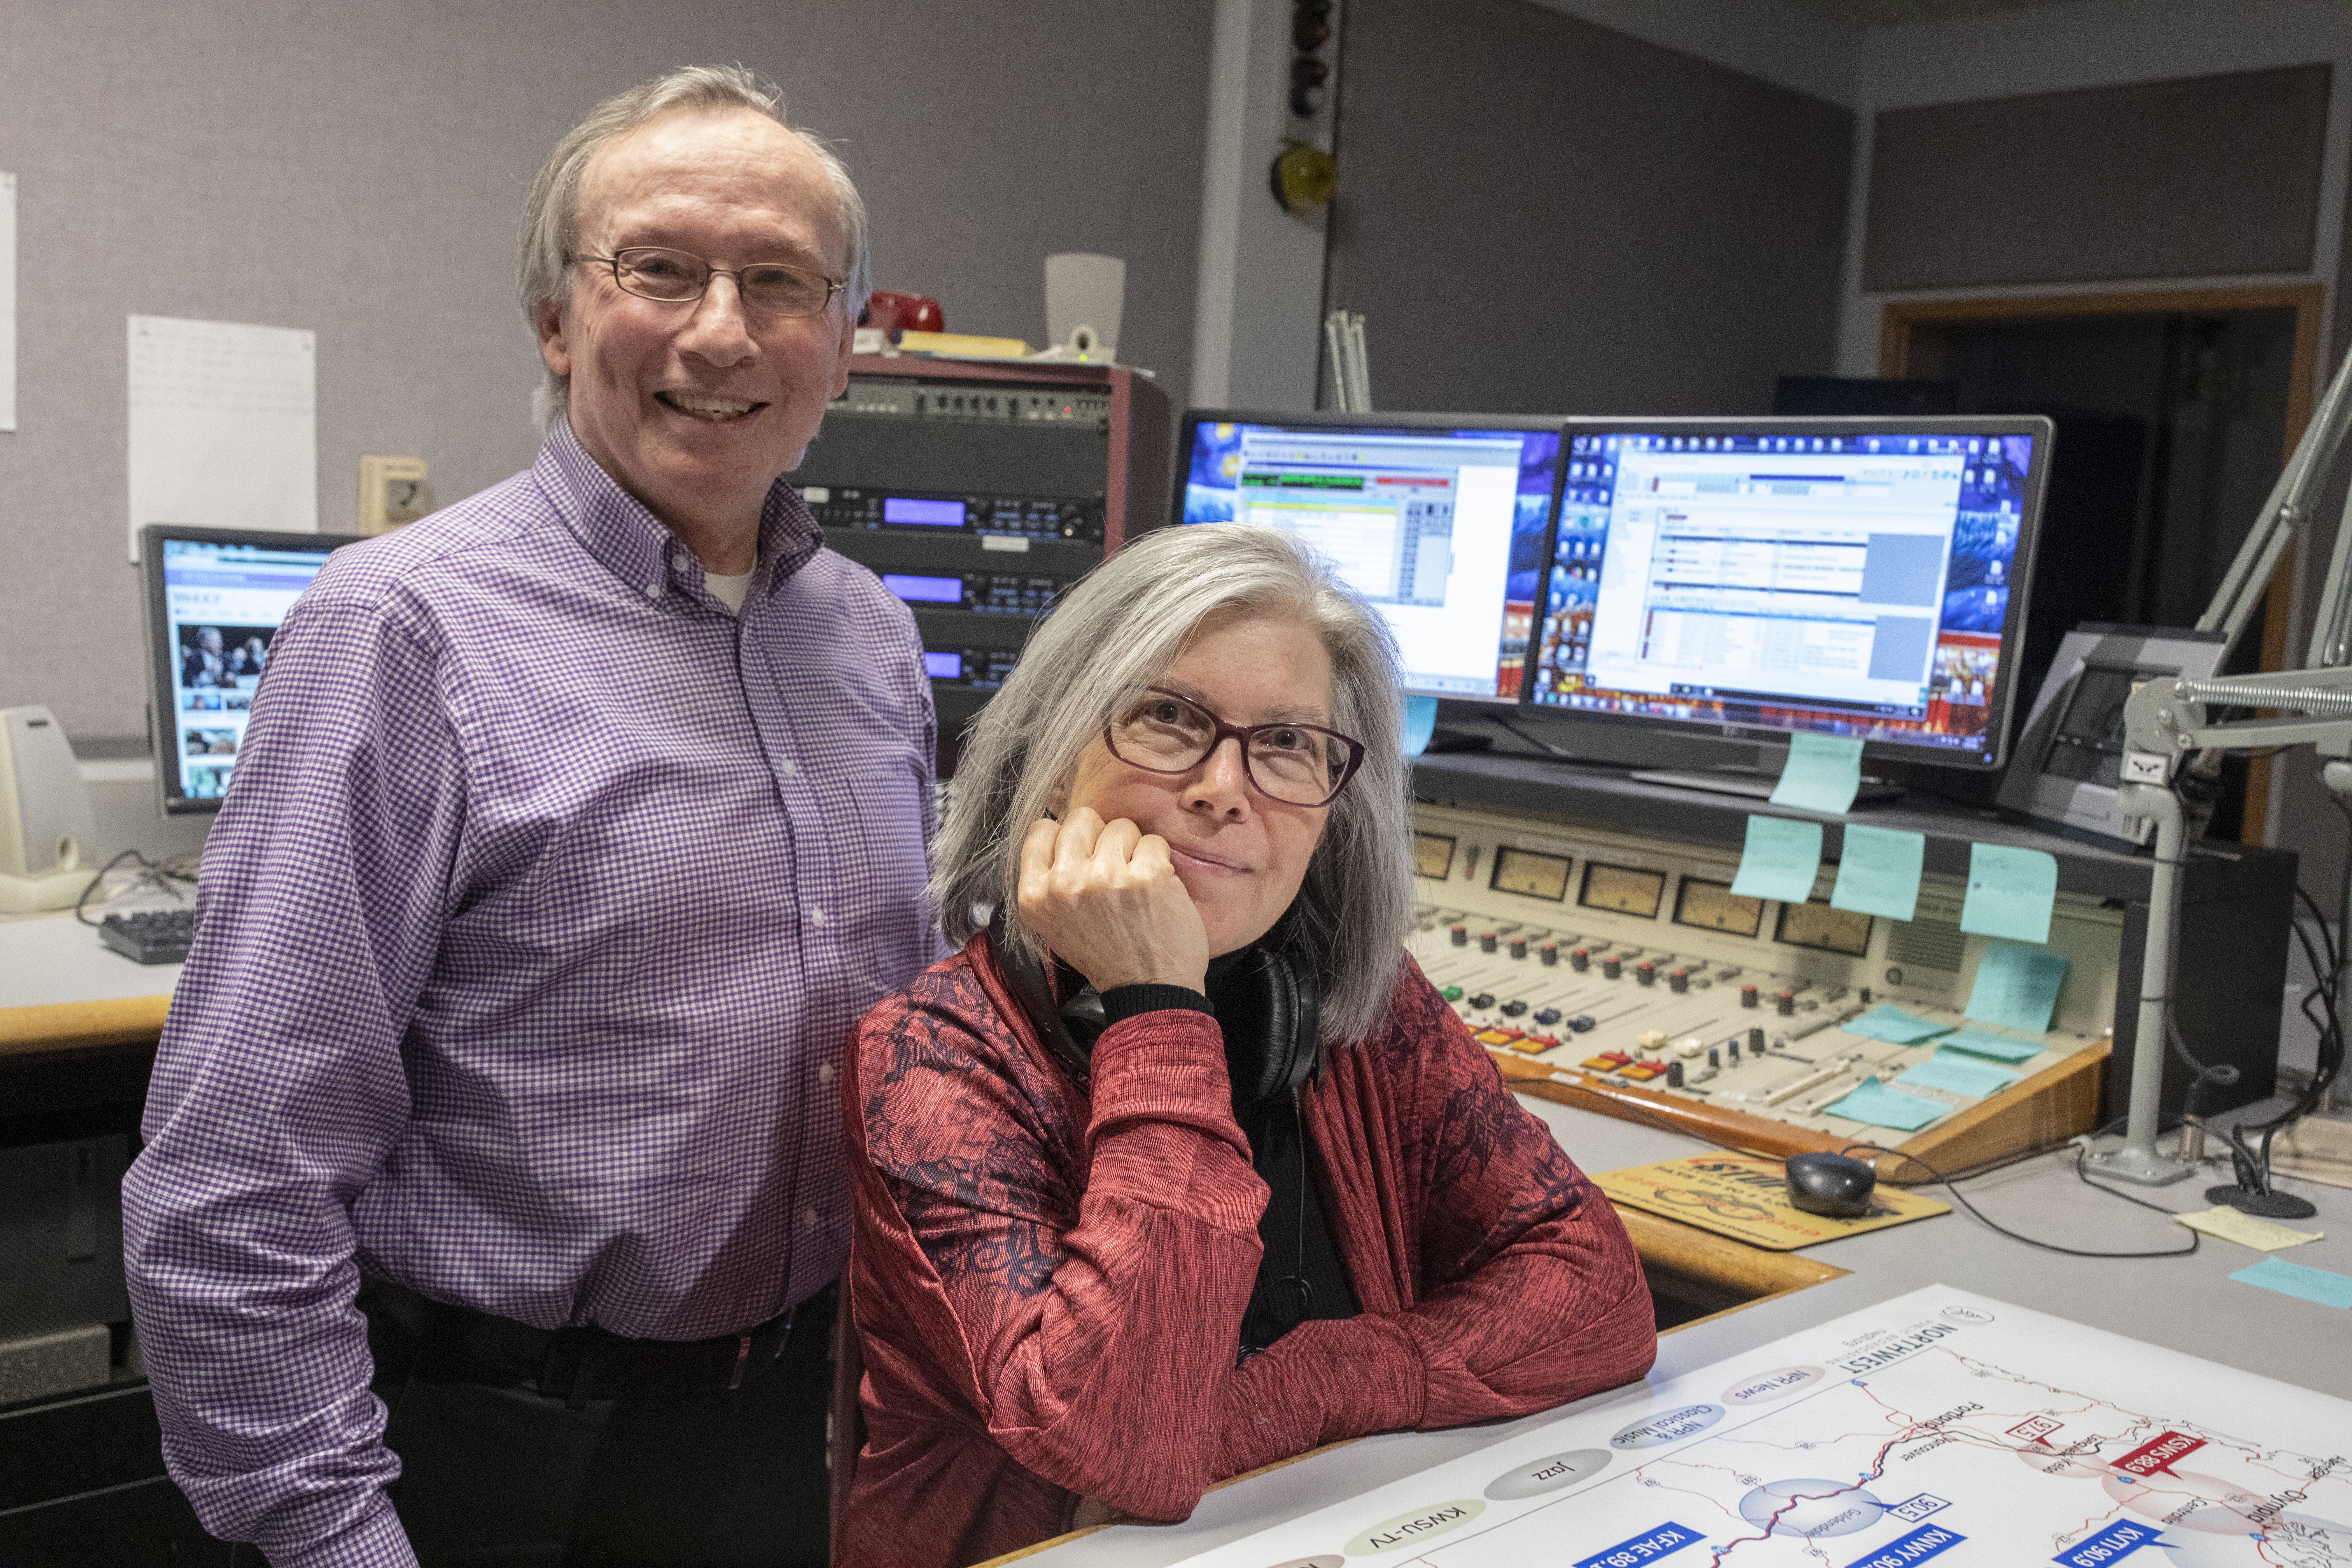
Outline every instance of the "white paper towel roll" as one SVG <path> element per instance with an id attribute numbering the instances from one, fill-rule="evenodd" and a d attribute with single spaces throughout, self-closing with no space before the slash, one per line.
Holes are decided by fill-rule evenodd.
<path id="1" fill-rule="evenodd" d="M 1048 335 L 1054 344 L 1081 352 L 1087 360 L 1115 361 L 1122 312 L 1126 266 L 1122 258 L 1092 253 L 1063 253 L 1046 257 L 1045 263 Z M 1088 341 L 1078 341 L 1082 331 Z"/>

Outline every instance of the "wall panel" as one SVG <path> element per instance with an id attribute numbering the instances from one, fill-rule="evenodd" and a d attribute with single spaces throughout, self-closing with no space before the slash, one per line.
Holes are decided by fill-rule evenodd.
<path id="1" fill-rule="evenodd" d="M 1211 9 L 1206 0 L 1111 7 L 1074 0 L 961 7 L 901 0 L 683 0 L 650 6 L 614 0 L 374 0 L 364 5 L 289 0 L 89 0 L 89 4 L 0 5 L 0 167 L 19 174 L 19 257 L 67 255 L 68 267 L 28 268 L 20 301 L 20 430 L 0 436 L 0 703 L 46 702 L 80 739 L 132 736 L 142 729 L 143 682 L 134 572 L 126 564 L 125 314 L 177 315 L 308 328 L 318 331 L 320 526 L 348 530 L 356 513 L 357 458 L 366 451 L 424 456 L 442 500 L 456 500 L 528 464 L 537 444 L 528 410 L 537 353 L 512 299 L 516 217 L 528 180 L 553 141 L 599 98 L 681 63 L 742 60 L 779 80 L 796 120 L 836 139 L 874 213 L 877 282 L 936 294 L 952 328 L 1043 338 L 1042 257 L 1064 248 L 1109 251 L 1130 263 L 1122 350 L 1181 397 L 1192 338 Z"/>
<path id="2" fill-rule="evenodd" d="M 1827 372 L 1832 363 L 1853 117 L 1840 107 L 1517 0 L 1350 0 L 1340 116 L 1340 195 L 1334 209 L 1328 303 L 1365 313 L 1375 404 L 1395 409 L 1671 414 L 1768 413 L 1777 374 Z"/>

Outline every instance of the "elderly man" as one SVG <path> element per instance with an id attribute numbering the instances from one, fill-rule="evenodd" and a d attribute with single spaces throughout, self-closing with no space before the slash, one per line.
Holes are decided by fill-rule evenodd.
<path id="1" fill-rule="evenodd" d="M 339 553 L 279 632 L 205 866 L 201 928 L 165 1033 L 125 1207 L 134 1309 L 173 1472 L 208 1528 L 278 1564 L 821 1563 L 826 1544 L 824 1421 L 830 1293 L 848 1246 L 838 1068 L 849 1026 L 936 953 L 924 884 L 935 721 L 911 617 L 866 572 L 824 550 L 813 517 L 783 481 L 845 384 L 853 325 L 868 286 L 864 209 L 842 166 L 740 68 L 692 68 L 609 100 L 555 147 L 526 209 L 521 293 L 547 367 L 545 441 L 532 468 L 396 535 Z"/>

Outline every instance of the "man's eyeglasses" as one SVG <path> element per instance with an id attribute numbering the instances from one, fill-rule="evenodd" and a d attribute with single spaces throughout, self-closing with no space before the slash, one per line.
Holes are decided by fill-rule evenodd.
<path id="1" fill-rule="evenodd" d="M 758 263 L 734 269 L 715 268 L 699 257 L 670 248 L 640 247 L 624 248 L 611 256 L 582 255 L 574 259 L 609 266 L 617 288 L 637 297 L 663 302 L 690 302 L 702 299 L 714 274 L 732 276 L 744 304 L 770 315 L 791 318 L 816 315 L 827 308 L 834 295 L 846 288 L 845 281 L 779 263 Z"/>
<path id="2" fill-rule="evenodd" d="M 1285 721 L 1246 726 L 1229 723 L 1190 699 L 1157 687 L 1147 689 L 1118 709 L 1104 729 L 1104 740 L 1114 756 L 1130 765 L 1159 773 L 1185 773 L 1204 763 L 1228 737 L 1239 740 L 1246 777 L 1259 792 L 1275 800 L 1299 806 L 1323 806 L 1337 797 L 1360 765 L 1367 750 L 1361 742 L 1335 731 L 1310 724 Z"/>

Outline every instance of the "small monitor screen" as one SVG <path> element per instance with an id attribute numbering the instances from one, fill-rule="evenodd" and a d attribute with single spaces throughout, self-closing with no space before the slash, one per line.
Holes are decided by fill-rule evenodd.
<path id="1" fill-rule="evenodd" d="M 2022 628 L 2024 584 L 2050 434 L 2046 421 L 1924 420 L 1570 426 L 1549 551 L 1549 584 L 1526 704 L 1531 710 L 1701 727 L 1718 734 L 1802 731 L 1852 736 L 1954 764 L 1997 763 L 2010 697 L 2003 681 Z"/>
<path id="2" fill-rule="evenodd" d="M 279 624 L 335 548 L 352 542 L 344 537 L 226 533 L 214 531 L 149 531 L 142 556 L 149 579 L 149 633 L 153 650 L 156 762 L 167 807 L 184 811 L 214 809 L 225 795 Z"/>
<path id="3" fill-rule="evenodd" d="M 942 652 L 925 650 L 924 660 L 928 675 L 934 679 L 954 681 L 961 679 L 963 672 L 963 658 L 961 653 L 954 651 Z"/>
<path id="4" fill-rule="evenodd" d="M 1519 689 L 1559 445 L 1559 421 L 1537 418 L 1486 419 L 1475 416 L 1233 415 L 1195 413 L 1187 415 L 1178 510 L 1184 523 L 1245 521 L 1278 526 L 1309 542 L 1386 617 L 1398 641 L 1408 691 L 1454 698 L 1511 700 Z"/>

